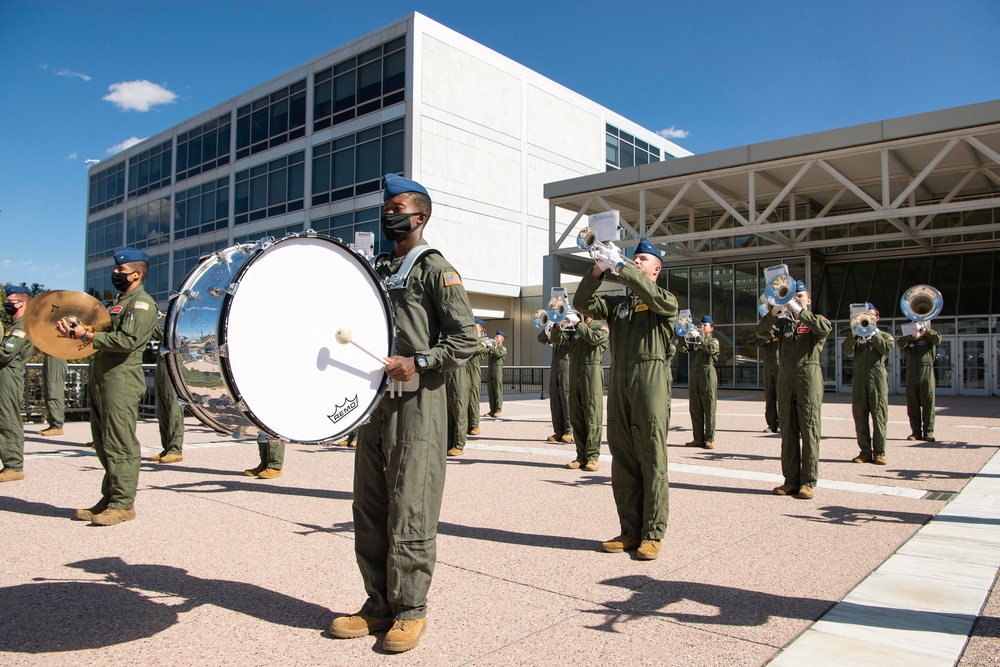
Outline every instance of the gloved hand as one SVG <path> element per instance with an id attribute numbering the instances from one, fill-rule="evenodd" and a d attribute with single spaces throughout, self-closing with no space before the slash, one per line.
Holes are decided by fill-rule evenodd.
<path id="1" fill-rule="evenodd" d="M 617 271 L 617 268 L 623 261 L 619 252 L 613 246 L 609 247 L 599 247 L 594 253 L 596 263 L 599 268 L 604 271 Z"/>
<path id="2" fill-rule="evenodd" d="M 785 305 L 794 315 L 798 316 L 802 311 L 803 307 L 796 298 L 794 298 Z"/>

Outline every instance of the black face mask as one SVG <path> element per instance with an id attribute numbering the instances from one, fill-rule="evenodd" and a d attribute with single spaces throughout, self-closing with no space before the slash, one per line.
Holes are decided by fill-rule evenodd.
<path id="1" fill-rule="evenodd" d="M 380 219 L 381 227 L 384 236 L 388 241 L 395 242 L 405 239 L 412 232 L 410 218 L 414 215 L 420 214 L 415 212 L 413 213 L 383 213 Z"/>
<path id="2" fill-rule="evenodd" d="M 114 272 L 111 275 L 111 280 L 114 288 L 120 292 L 124 292 L 132 282 L 128 276 L 131 274 Z"/>
<path id="3" fill-rule="evenodd" d="M 13 316 L 17 311 L 19 307 L 12 303 L 4 301 L 3 306 L 5 311 L 9 316 Z"/>

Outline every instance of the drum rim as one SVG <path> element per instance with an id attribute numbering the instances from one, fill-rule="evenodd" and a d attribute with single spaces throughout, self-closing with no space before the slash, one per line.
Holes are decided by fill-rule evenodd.
<path id="1" fill-rule="evenodd" d="M 347 255 L 367 272 L 375 286 L 388 317 L 389 356 L 394 356 L 396 351 L 395 313 L 388 293 L 381 279 L 367 259 L 354 250 L 340 238 L 321 234 L 295 233 L 276 240 L 253 252 L 241 266 L 231 281 L 238 284 L 246 272 L 267 251 L 284 242 L 306 239 L 318 239 L 330 242 L 347 251 Z M 283 441 L 307 444 L 318 444 L 335 441 L 369 420 L 382 401 L 390 380 L 388 373 L 383 372 L 382 378 L 375 393 L 375 398 L 365 410 L 353 427 L 317 440 L 297 440 L 278 433 L 264 423 L 243 401 L 243 397 L 233 376 L 228 357 L 220 354 L 219 365 L 225 384 L 230 390 L 235 403 L 242 406 L 239 411 L 261 431 L 271 437 Z M 220 308 L 221 316 L 218 323 L 217 338 L 220 348 L 228 342 L 227 326 L 230 314 L 230 306 L 234 295 L 227 293 L 223 299 Z"/>

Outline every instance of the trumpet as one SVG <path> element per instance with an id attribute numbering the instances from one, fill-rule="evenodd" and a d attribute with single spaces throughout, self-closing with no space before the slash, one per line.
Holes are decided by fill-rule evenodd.
<path id="1" fill-rule="evenodd" d="M 773 303 L 768 297 L 766 292 L 759 295 L 757 308 L 759 315 L 762 317 L 766 316 L 777 304 Z M 782 311 L 778 316 L 779 318 L 790 319 L 794 319 L 794 314 L 789 307 L 790 299 L 788 302 L 781 304 Z"/>
<path id="2" fill-rule="evenodd" d="M 594 228 L 588 226 L 580 231 L 577 238 L 577 244 L 580 249 L 588 252 L 592 258 L 596 259 L 596 252 L 599 250 L 617 250 L 614 247 L 597 239 L 597 235 Z M 611 271 L 616 275 L 620 273 L 622 268 L 626 265 L 635 267 L 634 262 L 629 258 L 621 255 L 621 262 Z"/>
<path id="3" fill-rule="evenodd" d="M 689 333 L 695 329 L 693 325 L 692 318 L 690 310 L 685 309 L 680 312 L 674 328 L 677 336 L 686 340 Z"/>
<path id="4" fill-rule="evenodd" d="M 544 329 L 549 322 L 548 313 L 546 309 L 542 308 L 537 310 L 534 315 L 533 320 L 535 326 L 540 329 Z"/>
<path id="5" fill-rule="evenodd" d="M 862 342 L 868 342 L 878 331 L 875 319 L 868 311 L 870 304 L 865 303 L 863 304 L 851 304 L 851 310 L 857 310 L 851 319 L 851 327 L 855 336 Z"/>
<path id="6" fill-rule="evenodd" d="M 550 299 L 546 312 L 549 320 L 558 323 L 562 321 L 570 310 L 569 304 L 564 296 L 555 296 Z"/>
<path id="7" fill-rule="evenodd" d="M 782 264 L 767 268 L 764 275 L 771 275 L 766 284 L 764 294 L 770 304 L 775 305 L 784 305 L 790 302 L 794 297 L 796 292 L 795 288 L 796 282 L 789 273 L 786 265 Z"/>

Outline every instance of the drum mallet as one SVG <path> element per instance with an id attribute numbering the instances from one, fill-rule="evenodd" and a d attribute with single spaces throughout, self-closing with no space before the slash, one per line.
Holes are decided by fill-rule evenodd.
<path id="1" fill-rule="evenodd" d="M 374 353 L 353 340 L 353 335 L 351 329 L 346 327 L 340 327 L 335 333 L 336 341 L 342 344 L 351 344 L 372 357 L 384 365 L 387 363 L 386 359 Z"/>

